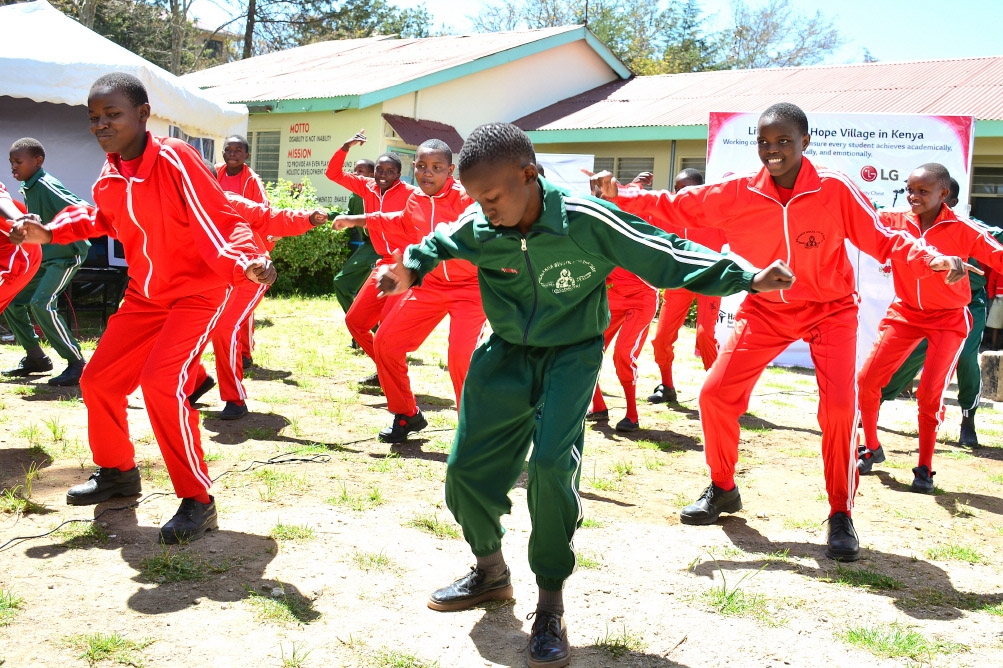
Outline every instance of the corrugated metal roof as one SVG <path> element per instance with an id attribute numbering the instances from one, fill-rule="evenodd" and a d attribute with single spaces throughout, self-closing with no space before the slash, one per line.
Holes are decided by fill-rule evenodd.
<path id="1" fill-rule="evenodd" d="M 186 75 L 185 80 L 212 93 L 219 99 L 248 102 L 326 98 L 363 95 L 376 92 L 515 48 L 565 33 L 585 30 L 577 25 L 546 29 L 411 39 L 378 37 L 321 42 L 222 65 Z"/>
<path id="2" fill-rule="evenodd" d="M 760 112 L 778 101 L 790 101 L 812 112 L 923 113 L 953 115 L 972 115 L 981 120 L 1003 120 L 1003 56 L 970 59 L 724 71 L 637 77 L 627 81 L 616 81 L 561 101 L 514 122 L 525 130 L 571 130 L 599 128 L 706 125 L 710 111 Z"/>
<path id="3" fill-rule="evenodd" d="M 443 123 L 427 120 L 419 120 L 403 116 L 384 113 L 383 117 L 387 122 L 408 145 L 417 146 L 429 139 L 438 139 L 444 141 L 454 153 L 459 153 L 463 145 L 463 139 L 453 126 Z"/>

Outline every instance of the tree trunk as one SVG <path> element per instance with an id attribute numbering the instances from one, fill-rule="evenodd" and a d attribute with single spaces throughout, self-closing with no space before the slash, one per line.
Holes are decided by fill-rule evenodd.
<path id="1" fill-rule="evenodd" d="M 80 23 L 88 28 L 93 29 L 94 23 L 95 23 L 98 0 L 81 0 L 79 11 L 79 17 Z"/>
<path id="2" fill-rule="evenodd" d="M 1003 352 L 997 351 L 986 351 L 980 355 L 980 362 L 982 382 L 982 396 L 993 401 L 1003 401 L 1003 362 Z"/>
<path id="3" fill-rule="evenodd" d="M 245 29 L 244 41 L 242 59 L 246 59 L 252 57 L 253 53 L 253 37 L 256 20 L 256 0 L 249 0 L 248 4 L 247 17 Z"/>

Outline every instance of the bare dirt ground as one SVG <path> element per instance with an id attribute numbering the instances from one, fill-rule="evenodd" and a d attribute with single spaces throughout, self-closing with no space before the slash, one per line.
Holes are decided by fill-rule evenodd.
<path id="1" fill-rule="evenodd" d="M 374 370 L 368 358 L 350 352 L 340 310 L 333 301 L 267 299 L 258 310 L 258 348 L 248 386 L 252 414 L 236 423 L 219 421 L 216 391 L 207 394 L 202 431 L 220 514 L 220 530 L 188 546 L 167 550 L 156 543 L 157 529 L 177 508 L 138 393 L 128 403 L 147 495 L 136 508 L 119 499 L 89 509 L 65 506 L 64 491 L 90 474 L 85 411 L 77 391 L 54 391 L 42 377 L 0 383 L 0 562 L 0 662 L 5 668 L 104 665 L 192 667 L 298 666 L 409 667 L 522 666 L 537 590 L 525 557 L 530 526 L 522 483 L 514 491 L 505 549 L 517 589 L 515 603 L 455 613 L 436 613 L 425 607 L 427 594 L 463 574 L 473 561 L 441 499 L 445 464 L 455 422 L 442 327 L 412 358 L 413 383 L 431 426 L 417 438 L 391 448 L 373 438 L 389 422 L 382 396 L 360 393 L 356 381 Z M 807 371 L 768 369 L 758 386 L 743 429 L 739 478 L 746 510 L 708 527 L 681 526 L 676 513 L 707 485 L 695 397 L 703 373 L 686 330 L 680 346 L 680 406 L 650 406 L 642 400 L 658 381 L 649 347 L 644 353 L 640 386 L 642 431 L 624 436 L 602 424 L 588 428 L 582 490 L 587 520 L 575 539 L 580 567 L 565 588 L 573 667 L 1003 666 L 1003 437 L 1003 414 L 989 403 L 979 411 L 981 449 L 970 451 L 953 446 L 961 413 L 951 405 L 935 460 L 939 494 L 924 497 L 907 491 L 916 457 L 915 401 L 886 403 L 881 421 L 888 462 L 861 482 L 855 519 L 864 552 L 860 563 L 841 566 L 823 557 L 826 512 L 813 374 Z M 613 424 L 622 417 L 622 393 L 608 360 L 602 376 Z M 7 542 L 16 537 L 42 535 L 65 521 L 98 516 L 98 524 L 75 523 L 45 537 Z M 5 369 L 21 358 L 19 349 L 2 346 L 0 362 Z"/>

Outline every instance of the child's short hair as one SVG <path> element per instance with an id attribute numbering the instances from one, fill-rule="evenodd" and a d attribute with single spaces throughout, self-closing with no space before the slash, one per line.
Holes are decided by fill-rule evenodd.
<path id="1" fill-rule="evenodd" d="M 939 163 L 926 163 L 917 167 L 917 170 L 925 170 L 935 177 L 939 186 L 946 189 L 951 189 L 951 183 L 952 179 L 946 167 Z"/>
<path id="2" fill-rule="evenodd" d="M 796 126 L 801 135 L 805 135 L 809 134 L 809 124 L 805 112 L 799 107 L 791 103 L 783 102 L 770 106 L 760 117 L 760 122 L 768 118 L 791 122 Z"/>
<path id="3" fill-rule="evenodd" d="M 958 199 L 960 195 L 960 184 L 955 178 L 951 177 L 950 179 L 949 194 L 949 199 Z"/>
<path id="4" fill-rule="evenodd" d="M 238 143 L 242 146 L 245 151 L 249 153 L 250 149 L 248 140 L 243 136 L 234 134 L 226 138 L 224 145 L 232 143 Z"/>
<path id="5" fill-rule="evenodd" d="M 375 164 L 372 160 L 366 159 L 361 159 L 356 162 L 356 166 L 362 165 L 367 171 L 372 172 L 375 170 Z"/>
<path id="6" fill-rule="evenodd" d="M 457 167 L 461 173 L 483 162 L 518 162 L 520 167 L 536 162 L 535 150 L 531 141 L 524 131 L 511 123 L 490 123 L 476 127 L 465 141 L 460 154 Z"/>
<path id="7" fill-rule="evenodd" d="M 36 139 L 29 137 L 24 137 L 14 142 L 11 147 L 10 152 L 20 151 L 24 151 L 33 157 L 45 158 L 45 151 L 43 145 Z"/>
<path id="8" fill-rule="evenodd" d="M 379 155 L 376 161 L 377 163 L 384 160 L 387 160 L 393 163 L 397 167 L 398 171 L 402 171 L 402 163 L 399 157 L 396 153 L 389 152 Z M 375 164 L 374 167 L 375 170 Z"/>
<path id="9" fill-rule="evenodd" d="M 702 185 L 704 182 L 703 174 L 699 171 L 693 168 L 685 168 L 678 173 L 677 178 L 688 181 L 692 181 L 696 185 Z"/>
<path id="10" fill-rule="evenodd" d="M 418 148 L 424 148 L 433 151 L 442 152 L 445 156 L 448 162 L 452 165 L 453 159 L 452 149 L 443 141 L 439 139 L 428 139 L 421 144 Z"/>
<path id="11" fill-rule="evenodd" d="M 106 88 L 116 91 L 121 91 L 134 106 L 138 107 L 143 104 L 148 104 L 149 100 L 148 93 L 143 83 L 136 77 L 132 75 L 119 72 L 104 75 L 95 81 L 90 90 L 91 93 L 100 88 Z"/>

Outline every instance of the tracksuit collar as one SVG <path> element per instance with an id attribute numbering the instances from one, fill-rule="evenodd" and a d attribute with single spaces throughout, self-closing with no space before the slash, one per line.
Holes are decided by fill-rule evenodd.
<path id="1" fill-rule="evenodd" d="M 933 224 L 927 231 L 942 223 L 950 223 L 958 221 L 956 214 L 947 204 L 942 202 L 940 211 L 935 219 Z M 913 236 L 921 236 L 922 232 L 919 217 L 910 210 L 905 215 L 910 224 L 914 226 L 919 234 Z"/>
<path id="2" fill-rule="evenodd" d="M 43 177 L 45 176 L 45 172 L 43 168 L 40 167 L 31 177 L 22 183 L 20 188 L 22 193 L 29 189 Z"/>
<path id="3" fill-rule="evenodd" d="M 538 177 L 538 183 L 542 191 L 542 208 L 540 216 L 530 229 L 530 233 L 547 233 L 565 237 L 568 233 L 568 218 L 565 206 L 564 197 L 568 195 L 567 191 L 551 183 L 542 177 Z M 481 242 L 508 235 L 522 236 L 515 228 L 497 228 L 492 226 L 483 215 L 474 224 L 474 237 Z"/>
<path id="4" fill-rule="evenodd" d="M 802 156 L 802 163 L 793 190 L 792 199 L 800 194 L 821 190 L 821 180 L 814 166 L 807 157 Z M 774 181 L 764 165 L 749 184 L 749 188 L 775 200 L 780 201 L 780 196 Z"/>
<path id="5" fill-rule="evenodd" d="M 141 162 L 136 174 L 133 178 L 137 180 L 145 180 L 152 172 L 156 159 L 160 152 L 162 147 L 162 143 L 147 130 L 147 139 L 146 146 L 141 157 Z M 121 163 L 121 155 L 113 152 L 106 155 L 108 164 L 111 166 L 113 172 L 121 175 L 120 165 Z"/>
<path id="6" fill-rule="evenodd" d="M 424 197 L 432 199 L 439 199 L 448 195 L 455 187 L 455 179 L 451 176 L 450 176 L 439 191 L 434 195 L 429 196 L 419 187 L 417 191 L 417 194 Z"/>

